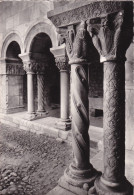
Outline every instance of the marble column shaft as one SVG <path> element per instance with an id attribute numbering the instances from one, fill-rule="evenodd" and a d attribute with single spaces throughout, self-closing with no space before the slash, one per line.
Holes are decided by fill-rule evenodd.
<path id="1" fill-rule="evenodd" d="M 34 90 L 33 81 L 33 77 L 34 73 L 32 72 L 27 72 L 27 94 L 28 98 L 27 96 L 28 103 L 27 101 L 28 110 L 28 114 L 34 114 L 35 112 L 34 97 Z"/>
<path id="2" fill-rule="evenodd" d="M 70 101 L 69 97 L 70 89 L 70 82 L 69 67 L 68 63 L 65 58 L 66 57 L 61 57 L 63 58 L 57 58 L 56 60 L 56 64 L 60 71 L 60 117 L 63 122 L 65 122 L 70 121 L 69 116 L 70 112 L 69 114 L 69 107 Z"/>

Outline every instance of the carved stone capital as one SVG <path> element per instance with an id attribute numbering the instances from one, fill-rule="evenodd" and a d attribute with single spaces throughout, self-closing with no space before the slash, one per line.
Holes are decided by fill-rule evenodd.
<path id="1" fill-rule="evenodd" d="M 59 70 L 63 71 L 64 70 L 69 71 L 70 67 L 68 63 L 68 59 L 66 53 L 65 44 L 63 44 L 59 46 L 51 49 L 51 51 L 53 54 L 55 58 L 55 62 L 57 67 L 58 67 Z"/>
<path id="2" fill-rule="evenodd" d="M 66 50 L 69 60 L 69 64 L 78 63 L 78 64 L 85 63 L 87 61 L 88 47 L 88 41 L 87 43 L 88 38 L 88 34 L 85 21 L 82 21 L 77 28 L 77 33 L 73 25 L 68 27 L 67 29 L 62 28 L 58 29 L 59 37 L 59 42 L 60 44 L 65 43 L 66 45 Z"/>
<path id="3" fill-rule="evenodd" d="M 60 71 L 65 71 L 63 70 L 69 71 L 70 67 L 68 64 L 67 59 L 66 61 L 66 57 L 56 57 L 55 59 L 56 65 Z"/>
<path id="4" fill-rule="evenodd" d="M 126 24 L 125 17 L 126 17 L 125 14 L 124 10 L 122 10 L 120 11 L 105 15 L 107 16 L 91 19 L 90 18 L 87 22 L 88 27 L 88 31 L 90 35 L 92 38 L 93 43 L 95 47 L 98 51 L 100 55 L 100 60 L 101 62 L 110 61 L 121 60 L 125 60 L 125 53 L 131 41 L 132 37 L 132 33 L 131 24 L 130 25 Z"/>
<path id="5" fill-rule="evenodd" d="M 28 73 L 35 73 L 37 69 L 37 65 L 39 65 L 35 62 L 37 61 L 31 60 L 29 61 L 25 61 L 23 62 L 23 66 L 24 70 Z"/>
<path id="6" fill-rule="evenodd" d="M 23 54 L 19 54 L 19 56 L 22 60 L 23 62 L 23 66 L 24 70 L 28 73 L 35 73 L 35 72 L 37 68 L 36 66 L 37 66 L 36 62 L 33 60 L 31 60 L 31 53 L 25 53 Z"/>
<path id="7" fill-rule="evenodd" d="M 32 72 L 30 73 L 36 73 L 41 74 L 41 73 L 43 74 L 48 66 L 48 57 L 45 56 L 43 59 L 40 53 L 40 55 L 37 53 L 24 53 L 26 54 L 21 54 L 18 56 L 22 59 L 23 63 L 23 67 L 26 72 L 28 73 Z"/>

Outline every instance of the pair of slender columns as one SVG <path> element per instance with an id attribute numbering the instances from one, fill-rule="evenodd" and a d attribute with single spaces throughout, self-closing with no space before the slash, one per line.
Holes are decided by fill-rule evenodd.
<path id="1" fill-rule="evenodd" d="M 46 74 L 41 73 L 37 74 L 37 82 L 38 88 L 37 86 L 38 92 L 38 105 L 37 114 L 35 111 L 34 94 L 34 81 L 33 81 L 35 73 L 33 72 L 27 72 L 27 94 L 28 98 L 27 96 L 28 103 L 27 101 L 28 109 L 28 115 L 29 113 L 31 120 L 32 118 L 34 119 L 36 115 L 41 115 L 46 112 L 45 109 L 45 104 L 44 91 L 45 75 Z"/>
<path id="2" fill-rule="evenodd" d="M 45 77 L 44 68 L 43 71 L 38 71 L 39 67 L 43 65 L 39 63 L 34 60 L 30 59 L 30 54 L 22 54 L 24 55 L 19 55 L 23 62 L 23 66 L 25 71 L 26 71 L 27 75 L 27 108 L 28 116 L 26 118 L 29 120 L 33 120 L 37 115 L 41 115 L 41 114 L 45 113 L 44 94 L 44 81 Z M 38 97 L 38 108 L 37 113 L 35 112 L 34 93 L 34 75 L 37 73 Z"/>
<path id="3" fill-rule="evenodd" d="M 125 52 L 131 42 L 132 36 L 132 22 L 128 16 L 129 23 L 126 22 L 126 18 L 123 11 L 107 14 L 105 17 L 92 19 L 82 22 L 77 28 L 77 33 L 72 24 L 66 29 L 61 28 L 57 31 L 61 36 L 61 43 L 65 41 L 66 45 L 66 49 L 69 59 L 69 63 L 71 66 L 71 105 L 73 144 L 74 159 L 71 165 L 65 170 L 64 175 L 59 182 L 60 186 L 79 195 L 95 194 L 100 195 L 132 195 L 133 191 L 132 186 L 125 177 L 125 64 Z M 100 178 L 98 173 L 92 166 L 89 161 L 89 140 L 88 131 L 89 125 L 88 102 L 88 92 L 87 69 L 87 59 L 89 59 L 90 49 L 92 50 L 92 44 L 93 44 L 100 54 L 100 59 L 104 64 L 104 108 L 103 106 L 104 114 L 104 172 Z M 95 181 L 94 193 L 92 187 Z M 89 41 L 92 40 L 92 43 Z"/>

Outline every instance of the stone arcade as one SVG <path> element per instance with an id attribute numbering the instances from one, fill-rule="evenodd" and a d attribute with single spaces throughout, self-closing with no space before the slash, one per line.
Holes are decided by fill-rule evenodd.
<path id="1" fill-rule="evenodd" d="M 100 2 L 88 3 L 82 2 L 81 7 L 76 4 L 76 5 L 61 9 L 56 9 L 48 13 L 48 16 L 56 27 L 59 29 L 57 31 L 60 35 L 61 43 L 65 42 L 67 54 L 69 59 L 69 63 L 71 66 L 71 104 L 72 126 L 72 130 L 73 138 L 72 142 L 73 146 L 74 158 L 73 163 L 65 170 L 64 175 L 59 181 L 59 185 L 63 190 L 62 194 L 67 194 L 67 190 L 79 195 L 94 194 L 102 195 L 109 194 L 132 195 L 133 191 L 132 186 L 125 177 L 125 59 L 125 53 L 131 42 L 133 35 L 132 29 L 133 25 L 132 17 L 133 11 L 132 6 L 132 2 Z M 93 49 L 92 42 L 100 55 L 100 60 L 104 65 L 104 98 L 103 102 L 104 120 L 103 129 L 104 127 L 104 172 L 101 177 L 89 162 L 89 142 L 88 129 L 89 125 L 88 102 L 88 84 L 87 73 L 88 63 L 92 63 L 93 59 L 89 56 L 93 56 L 92 51 Z M 56 191 L 52 192 L 53 195 Z M 90 36 L 92 40 L 91 43 Z"/>
<path id="2" fill-rule="evenodd" d="M 102 195 L 132 195 L 132 185 L 127 180 L 125 176 L 125 137 L 126 139 L 126 148 L 130 150 L 134 150 L 134 87 L 134 67 L 132 54 L 133 46 L 133 5 L 132 1 L 104 1 L 76 0 L 50 0 L 52 1 L 30 2 L 0 2 L 0 11 L 1 15 L 0 22 L 0 107 L 0 122 L 11 124 L 16 123 L 14 119 L 7 121 L 15 114 L 22 115 L 23 121 L 23 127 L 20 121 L 21 127 L 26 128 L 25 124 L 33 125 L 34 120 L 45 119 L 49 116 L 54 123 L 54 128 L 58 130 L 58 135 L 63 132 L 67 135 L 72 126 L 72 142 L 74 157 L 73 162 L 67 167 L 56 188 L 48 193 L 48 195 L 74 195 L 72 194 L 83 195 L 95 194 Z M 104 138 L 103 142 L 104 146 L 104 172 L 102 173 L 96 170 L 90 161 L 90 148 L 89 129 L 90 123 L 89 116 L 93 110 L 94 114 L 99 109 L 103 110 L 103 128 Z M 56 108 L 54 117 L 51 117 L 51 108 Z M 60 115 L 58 120 L 58 104 L 60 104 Z M 126 137 L 125 134 L 125 126 L 126 128 Z"/>

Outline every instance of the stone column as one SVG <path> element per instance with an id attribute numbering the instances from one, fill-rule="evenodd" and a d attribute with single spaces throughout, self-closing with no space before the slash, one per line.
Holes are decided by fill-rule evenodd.
<path id="1" fill-rule="evenodd" d="M 30 53 L 26 54 L 21 54 L 18 56 L 22 59 L 23 63 L 23 67 L 27 74 L 27 109 L 28 107 L 27 113 L 27 117 L 26 115 L 25 119 L 30 120 L 32 120 L 36 118 L 35 108 L 34 101 L 34 92 L 33 79 L 33 75 L 35 74 L 37 67 L 37 65 L 35 61 L 31 59 L 30 58 Z"/>
<path id="2" fill-rule="evenodd" d="M 128 14 L 126 18 L 125 11 L 114 12 L 103 17 L 88 20 L 88 30 L 92 38 L 94 45 L 98 51 L 100 55 L 100 61 L 104 63 L 104 100 L 103 104 L 104 118 L 103 126 L 104 130 L 104 172 L 101 177 L 96 179 L 95 183 L 96 193 L 99 195 L 132 195 L 132 186 L 125 177 L 125 53 L 131 41 L 132 35 L 132 23 L 131 19 Z M 128 21 L 125 20 L 128 19 Z"/>
<path id="3" fill-rule="evenodd" d="M 47 68 L 48 68 L 46 63 L 44 63 L 46 62 L 42 63 L 37 62 L 37 76 L 38 92 L 38 107 L 37 114 L 40 116 L 47 116 L 45 115 L 49 113 L 47 111 L 46 113 L 45 106 L 45 92 L 44 94 L 45 90 L 45 74 L 46 74 L 45 72 Z M 46 64 L 46 67 L 45 65 Z"/>
<path id="4" fill-rule="evenodd" d="M 60 71 L 60 122 L 59 120 L 56 124 L 56 127 L 62 130 L 70 130 L 71 128 L 71 122 L 69 117 L 70 115 L 69 109 L 70 99 L 69 95 L 70 93 L 70 79 L 69 66 L 67 61 L 67 57 L 65 55 L 65 45 L 61 45 L 56 48 L 52 48 L 51 51 L 54 54 L 55 58 L 56 65 Z"/>
<path id="5" fill-rule="evenodd" d="M 44 113 L 45 112 L 45 108 L 44 95 L 44 74 L 43 73 L 41 74 L 37 74 L 37 78 L 38 88 L 38 108 L 37 112 L 40 113 Z"/>
<path id="6" fill-rule="evenodd" d="M 85 22 L 81 22 L 81 23 L 77 31 L 76 36 L 74 31 L 73 26 L 70 26 L 65 34 L 66 40 L 66 48 L 69 59 L 69 63 L 71 66 L 71 105 L 72 127 L 72 141 L 74 157 L 73 161 L 67 169 L 65 170 L 64 175 L 60 180 L 59 183 L 60 186 L 76 194 L 81 195 L 91 194 L 90 189 L 93 185 L 98 173 L 93 167 L 90 163 L 89 148 L 89 137 L 88 133 L 89 125 L 88 100 L 88 72 L 87 51 L 87 35 L 86 26 Z M 75 37 L 72 41 L 71 37 Z"/>

